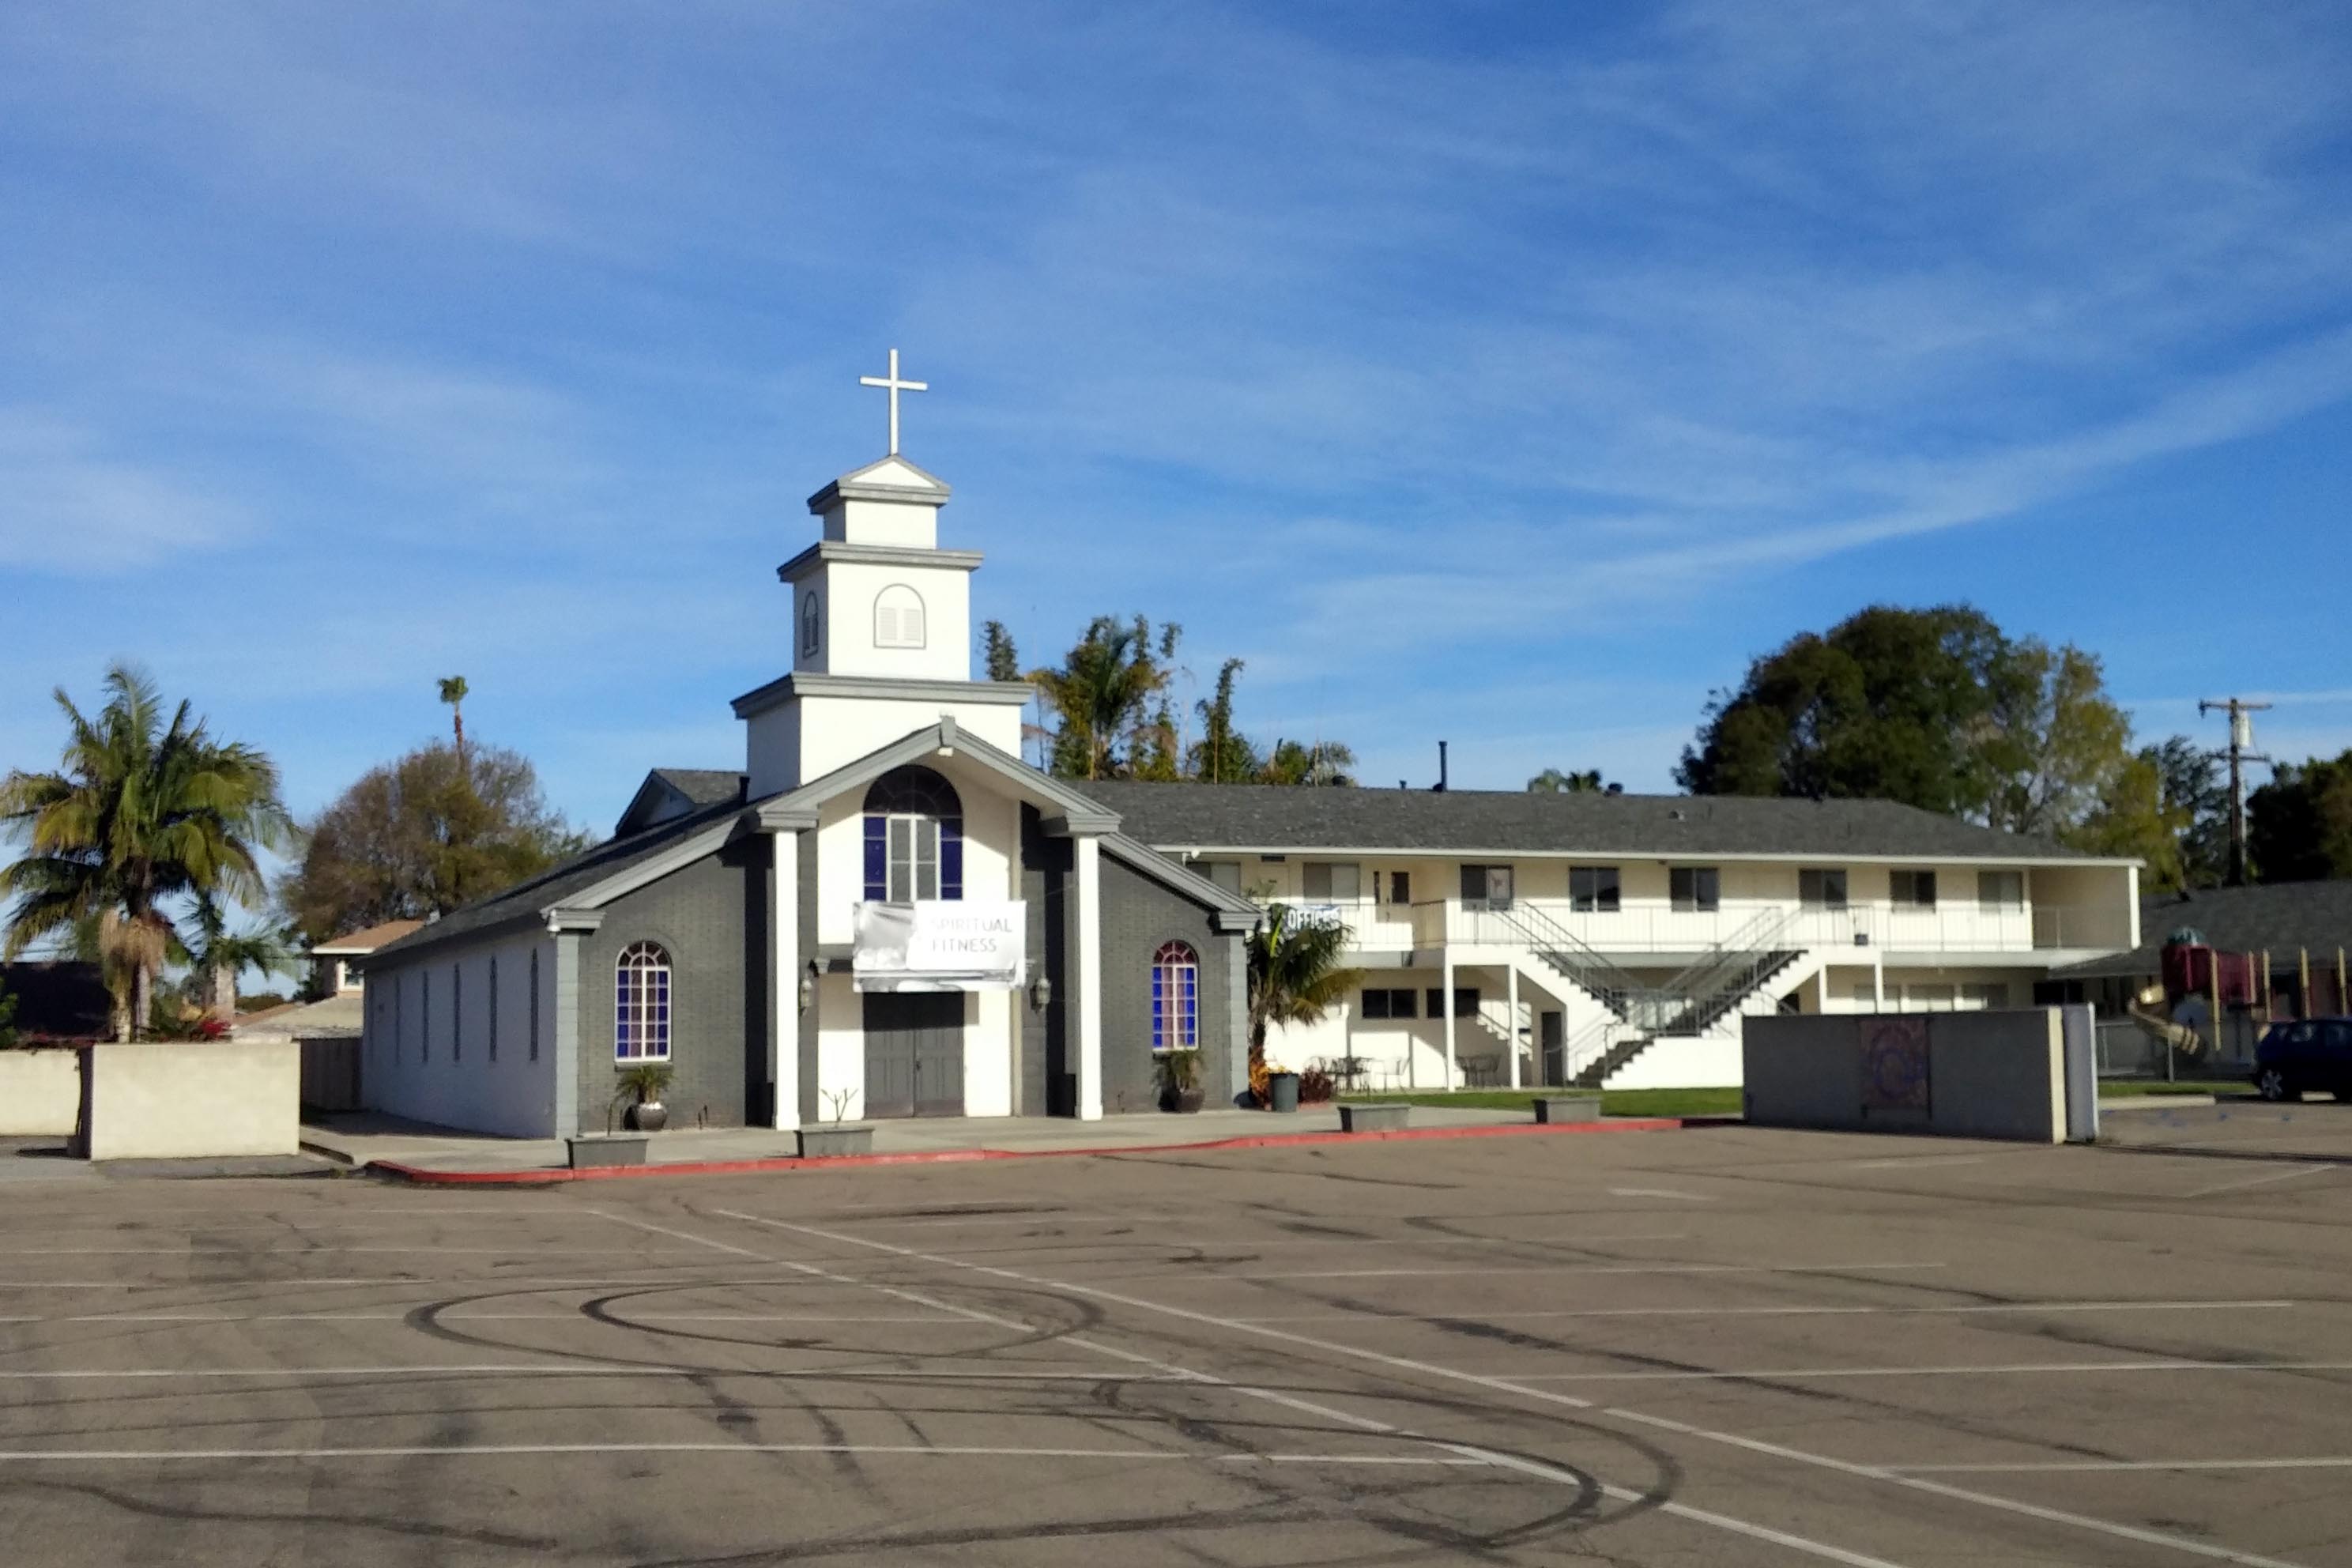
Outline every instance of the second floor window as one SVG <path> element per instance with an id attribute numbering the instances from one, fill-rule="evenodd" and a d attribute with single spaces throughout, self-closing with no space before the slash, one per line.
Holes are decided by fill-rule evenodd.
<path id="1" fill-rule="evenodd" d="M 1613 867 L 1572 867 L 1569 874 L 1571 909 L 1580 912 L 1617 912 L 1622 907 L 1620 868 Z"/>
<path id="2" fill-rule="evenodd" d="M 1360 897 L 1360 868 L 1353 863 L 1309 861 L 1303 865 L 1302 896 L 1309 900 L 1323 901 L 1355 901 Z"/>
<path id="3" fill-rule="evenodd" d="M 949 781 L 931 769 L 912 764 L 886 773 L 869 790 L 865 801 L 864 888 L 866 900 L 908 902 L 922 900 L 961 900 L 962 895 L 963 844 L 960 798 Z"/>
<path id="4" fill-rule="evenodd" d="M 1396 905 L 1410 905 L 1412 901 L 1411 872 L 1399 870 L 1387 873 L 1388 901 Z"/>
<path id="5" fill-rule="evenodd" d="M 1460 868 L 1460 895 L 1465 903 L 1475 906 L 1508 907 L 1514 900 L 1514 868 L 1507 866 L 1465 864 Z"/>
<path id="6" fill-rule="evenodd" d="M 2024 878 L 2022 872 L 2015 870 L 1985 870 L 1979 873 L 1978 881 L 1980 911 L 1990 913 L 2021 911 L 2024 907 Z"/>
<path id="7" fill-rule="evenodd" d="M 1932 870 L 1896 869 L 1890 874 L 1890 894 L 1892 903 L 1898 908 L 1933 910 L 1937 904 L 1937 873 Z"/>
<path id="8" fill-rule="evenodd" d="M 1848 906 L 1848 873 L 1843 868 L 1802 869 L 1798 873 L 1801 901 L 1806 908 L 1841 910 Z"/>
<path id="9" fill-rule="evenodd" d="M 1670 890 L 1672 908 L 1683 911 L 1713 911 L 1720 907 L 1720 876 L 1718 868 L 1705 867 L 1680 867 L 1670 869 Z"/>

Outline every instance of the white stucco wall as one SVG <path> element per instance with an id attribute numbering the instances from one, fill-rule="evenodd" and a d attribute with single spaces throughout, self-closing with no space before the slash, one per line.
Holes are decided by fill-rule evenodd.
<path id="1" fill-rule="evenodd" d="M 409 963 L 373 965 L 367 990 L 369 1004 L 362 1049 L 362 1099 L 369 1108 L 420 1121 L 511 1136 L 552 1137 L 556 1123 L 554 944 L 551 936 L 524 936 L 425 955 Z M 533 953 L 537 952 L 539 997 L 537 1060 L 532 1060 L 530 976 Z M 492 956 L 497 960 L 498 1057 L 490 1057 Z M 431 1002 L 429 1019 L 424 1004 L 428 978 Z"/>
<path id="2" fill-rule="evenodd" d="M 89 1047 L 90 1110 L 86 1152 L 93 1160 L 140 1158 L 198 1158 L 293 1154 L 299 1151 L 299 1047 L 292 1039 L 235 1039 L 207 1042 L 119 1042 Z"/>
<path id="3" fill-rule="evenodd" d="M 71 1048 L 0 1049 L 0 1136 L 65 1136 L 74 1132 L 79 1116 L 80 1084 L 78 1050 Z"/>
<path id="4" fill-rule="evenodd" d="M 940 700 L 935 698 L 886 694 L 853 697 L 803 697 L 757 716 L 747 723 L 747 767 L 754 797 L 797 786 L 861 759 L 918 730 L 937 724 L 942 716 L 954 719 L 959 727 L 1006 752 L 1020 754 L 1022 711 L 1020 704 Z"/>
<path id="5" fill-rule="evenodd" d="M 831 563 L 800 584 L 795 595 L 796 618 L 801 596 L 814 589 L 822 595 L 821 656 L 814 662 L 801 655 L 795 640 L 796 668 L 839 675 L 957 681 L 971 679 L 970 570 L 961 565 L 927 566 L 918 563 Z M 919 648 L 878 646 L 875 607 L 881 592 L 895 585 L 909 589 L 922 603 L 923 640 Z"/>

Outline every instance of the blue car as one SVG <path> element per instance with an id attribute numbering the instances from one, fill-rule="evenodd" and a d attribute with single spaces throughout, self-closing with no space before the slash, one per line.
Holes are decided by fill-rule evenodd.
<path id="1" fill-rule="evenodd" d="M 2265 1033 L 2256 1048 L 2254 1082 L 2263 1100 L 2299 1100 L 2305 1090 L 2327 1090 L 2345 1100 L 2352 1100 L 2352 1018 L 2332 1017 L 2274 1023 Z"/>

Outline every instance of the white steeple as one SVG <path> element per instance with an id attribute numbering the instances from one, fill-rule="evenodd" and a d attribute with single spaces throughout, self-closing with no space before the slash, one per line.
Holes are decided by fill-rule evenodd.
<path id="1" fill-rule="evenodd" d="M 840 477 L 808 499 L 808 509 L 821 522 L 818 541 L 777 569 L 792 594 L 792 674 L 736 700 L 735 711 L 747 721 L 752 792 L 756 795 L 789 789 L 949 714 L 980 738 L 1019 752 L 1019 707 L 1028 688 L 971 681 L 971 574 L 981 563 L 980 552 L 940 548 L 939 514 L 952 492 L 947 484 L 898 454 L 898 393 L 929 388 L 900 377 L 896 349 L 887 378 L 860 378 L 890 393 L 890 453 Z"/>

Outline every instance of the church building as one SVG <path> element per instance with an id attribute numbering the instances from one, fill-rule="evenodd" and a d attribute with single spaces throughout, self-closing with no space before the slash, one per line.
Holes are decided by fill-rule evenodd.
<path id="1" fill-rule="evenodd" d="M 894 350 L 889 378 L 891 451 L 811 497 L 818 539 L 778 569 L 791 603 L 791 668 L 733 702 L 746 735 L 741 771 L 653 770 L 605 841 L 579 858 L 380 949 L 366 961 L 362 1090 L 369 1107 L 452 1127 L 540 1138 L 600 1129 L 615 1110 L 617 1075 L 646 1061 L 669 1065 L 671 1125 L 774 1126 L 904 1115 L 1062 1115 L 1086 1119 L 1156 1106 L 1160 1056 L 1195 1050 L 1207 1103 L 1227 1103 L 1246 1082 L 1244 936 L 1260 916 L 1242 896 L 1122 835 L 1117 812 L 1020 758 L 1024 685 L 972 679 L 970 591 L 980 552 L 941 547 L 939 519 L 950 488 L 898 453 L 898 377 Z"/>
<path id="2" fill-rule="evenodd" d="M 1273 1031 L 1269 1065 L 1326 1071 L 1342 1089 L 1737 1085 L 1744 1020 L 1759 1013 L 2000 1009 L 2045 999 L 2055 972 L 2138 945 L 2137 865 L 1887 802 L 1060 781 L 1021 759 L 1022 685 L 972 679 L 970 584 L 982 555 L 940 543 L 948 487 L 898 453 L 897 354 L 892 353 L 889 453 L 810 498 L 820 537 L 778 569 L 789 595 L 790 669 L 733 702 L 745 733 L 740 768 L 650 772 L 604 844 L 488 901 L 450 913 L 365 958 L 362 1093 L 370 1107 L 451 1126 L 541 1137 L 603 1127 L 628 1068 L 667 1062 L 672 1125 L 772 1126 L 908 1115 L 1094 1117 L 1153 1109 L 1167 1054 L 1192 1051 L 1206 1103 L 1227 1104 L 1246 1087 L 1246 937 L 1278 902 L 1290 921 L 1338 925 L 1360 984 L 1320 1020 Z"/>

